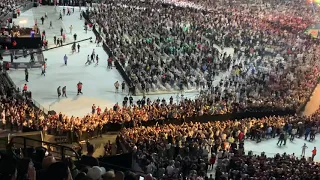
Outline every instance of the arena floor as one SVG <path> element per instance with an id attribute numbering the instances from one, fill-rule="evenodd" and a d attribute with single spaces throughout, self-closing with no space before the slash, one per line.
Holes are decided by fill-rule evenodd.
<path id="1" fill-rule="evenodd" d="M 50 110 L 54 110 L 57 112 L 62 112 L 68 115 L 82 116 L 90 112 L 92 104 L 103 107 L 110 107 L 118 102 L 122 102 L 125 93 L 114 94 L 114 81 L 123 82 L 122 78 L 116 69 L 107 70 L 107 60 L 108 56 L 101 47 L 98 47 L 93 43 L 87 41 L 81 43 L 80 53 L 71 54 L 71 46 L 67 46 L 44 52 L 44 55 L 48 60 L 47 72 L 45 77 L 40 75 L 41 69 L 33 69 L 29 71 L 29 80 L 28 84 L 29 88 L 33 93 L 33 98 L 44 107 Z M 45 29 L 50 48 L 53 46 L 53 35 L 60 35 L 60 28 L 63 27 L 64 31 L 68 32 L 71 24 L 73 27 L 73 33 L 77 33 L 79 40 L 95 36 L 90 30 L 86 35 L 83 29 L 84 21 L 79 19 L 80 13 L 78 8 L 75 9 L 75 13 L 70 16 L 64 16 L 63 22 L 58 20 L 59 13 L 62 7 L 54 8 L 55 7 L 41 6 L 43 7 L 34 8 L 22 14 L 18 19 L 14 19 L 15 23 L 24 22 L 23 26 L 30 27 L 34 24 L 34 20 L 37 19 L 41 31 Z M 277 139 L 266 140 L 260 143 L 250 141 L 246 141 L 246 151 L 253 151 L 258 154 L 264 151 L 269 156 L 274 156 L 275 153 L 295 153 L 298 157 L 301 153 L 301 149 L 303 143 L 307 143 L 308 149 L 306 153 L 309 157 L 313 148 L 318 143 L 319 134 L 314 142 L 308 142 L 301 139 L 297 139 L 292 142 L 288 141 L 286 146 L 279 147 L 276 145 Z M 23 70 L 15 70 L 11 69 L 9 73 L 15 84 L 21 88 L 25 83 Z M 100 62 L 98 66 L 91 65 L 85 66 L 87 55 L 91 54 L 93 48 L 100 57 Z M 67 90 L 68 98 L 62 99 L 58 99 L 56 90 L 58 86 L 67 86 Z M 162 98 L 176 97 L 176 94 L 161 94 L 157 95 L 148 95 L 151 99 Z M 80 80 L 83 84 L 83 90 L 84 94 L 80 96 L 76 96 L 76 85 Z M 45 20 L 44 26 L 40 24 L 40 18 L 44 15 L 47 11 L 49 18 Z M 220 75 L 215 81 L 216 82 L 229 75 L 229 71 Z M 63 57 L 66 53 L 68 57 L 68 66 L 64 66 Z M 186 93 L 185 96 L 192 98 L 198 95 L 198 93 Z M 72 42 L 72 36 L 69 32 L 67 35 L 67 42 Z M 101 148 L 104 141 L 98 140 L 96 145 Z M 52 21 L 54 28 L 49 30 L 49 21 Z M 320 154 L 315 157 L 315 161 L 320 161 Z M 141 97 L 135 97 L 136 100 Z"/>

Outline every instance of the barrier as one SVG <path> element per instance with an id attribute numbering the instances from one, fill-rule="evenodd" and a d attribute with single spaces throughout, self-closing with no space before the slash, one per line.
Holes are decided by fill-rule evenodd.
<path id="1" fill-rule="evenodd" d="M 11 87 L 16 91 L 14 92 L 18 92 L 19 94 L 19 90 L 20 91 L 11 78 L 8 74 L 6 70 L 4 73 L 6 79 L 7 77 L 8 82 L 9 82 Z"/>
<path id="2" fill-rule="evenodd" d="M 10 77 L 7 72 L 4 72 L 4 74 L 11 86 L 18 94 L 16 94 L 20 97 L 18 98 L 23 98 L 22 95 L 18 89 L 18 88 L 14 83 Z M 31 97 L 32 98 L 28 98 L 32 101 L 29 103 L 32 103 L 32 105 L 38 108 L 43 111 L 46 115 L 48 114 L 48 110 L 46 109 L 39 103 Z"/>
<path id="3" fill-rule="evenodd" d="M 58 159 L 65 159 L 66 157 L 70 157 L 74 159 L 75 160 L 80 160 L 80 157 L 78 153 L 73 149 L 69 147 L 58 144 L 30 138 L 22 136 L 13 136 L 10 141 L 12 145 L 13 145 L 17 148 L 21 147 L 23 150 L 24 157 L 30 157 L 30 155 L 31 154 L 27 153 L 28 148 L 43 147 L 41 148 L 45 147 L 45 150 L 52 154 Z"/>
<path id="4" fill-rule="evenodd" d="M 46 114 L 48 114 L 49 111 L 45 108 L 39 103 L 35 100 L 32 98 L 31 97 L 32 104 L 42 111 Z"/>
<path id="5" fill-rule="evenodd" d="M 77 129 L 69 130 L 52 129 L 48 129 L 47 133 L 51 135 L 61 136 L 65 136 L 68 140 L 69 143 L 81 141 L 100 136 L 104 133 L 112 131 L 119 131 L 123 128 L 130 128 L 135 126 L 150 126 L 170 124 L 179 125 L 183 123 L 198 122 L 204 123 L 218 121 L 234 120 L 238 119 L 238 120 L 246 118 L 258 118 L 272 116 L 277 116 L 294 115 L 297 111 L 288 109 L 280 110 L 258 111 L 264 109 L 263 108 L 255 109 L 257 111 L 251 112 L 253 111 L 248 111 L 240 113 L 235 113 L 212 115 L 195 116 L 179 119 L 166 117 L 163 119 L 144 121 L 140 122 L 136 122 L 136 125 L 132 122 L 116 123 L 107 123 L 102 127 L 85 131 L 81 131 Z"/>
<path id="6" fill-rule="evenodd" d="M 128 86 L 130 86 L 132 83 L 131 79 L 129 78 L 127 74 L 123 68 L 120 64 L 118 60 L 114 59 L 114 64 L 116 68 Z M 103 41 L 102 46 L 104 50 L 105 50 L 109 57 L 113 58 L 114 56 L 113 52 L 107 45 L 105 41 Z M 88 22 L 92 24 L 92 23 L 89 17 L 89 13 L 87 9 L 86 13 L 84 10 L 82 14 L 85 20 Z M 93 27 L 93 31 L 96 37 L 100 37 L 98 38 L 103 39 L 101 35 L 100 35 L 96 29 L 95 24 Z M 134 93 L 133 93 L 134 95 L 136 94 Z"/>

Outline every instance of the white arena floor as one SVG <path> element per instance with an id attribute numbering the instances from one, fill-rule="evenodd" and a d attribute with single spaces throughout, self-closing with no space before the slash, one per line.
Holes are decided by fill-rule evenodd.
<path id="1" fill-rule="evenodd" d="M 41 69 L 31 69 L 29 72 L 29 82 L 27 83 L 30 91 L 32 91 L 33 98 L 45 108 L 49 110 L 54 110 L 58 113 L 61 112 L 71 116 L 82 116 L 90 112 L 92 104 L 102 107 L 111 107 L 117 102 L 121 103 L 126 93 L 115 94 L 114 89 L 114 85 L 115 81 L 123 82 L 122 78 L 115 68 L 111 70 L 107 69 L 107 62 L 108 56 L 101 47 L 96 47 L 96 44 L 86 41 L 80 43 L 81 48 L 79 53 L 71 54 L 71 46 L 59 48 L 44 52 L 44 57 L 48 59 L 47 64 L 47 71 L 46 76 L 41 76 Z M 73 25 L 73 33 L 77 34 L 79 40 L 91 37 L 95 38 L 93 32 L 88 30 L 87 35 L 83 29 L 84 21 L 79 19 L 80 15 L 79 9 L 75 7 L 75 13 L 70 16 L 64 16 L 62 21 L 58 20 L 59 13 L 62 7 L 55 8 L 51 6 L 41 6 L 43 7 L 34 8 L 24 13 L 18 18 L 14 20 L 15 24 L 22 22 L 21 26 L 30 27 L 34 25 L 35 18 L 37 20 L 41 31 L 45 29 L 49 43 L 49 47 L 53 47 L 53 36 L 55 35 L 60 38 L 60 28 L 62 27 L 67 34 L 67 43 L 72 41 L 73 35 L 69 33 L 69 27 Z M 277 139 L 268 140 L 257 143 L 250 141 L 246 141 L 245 147 L 247 151 L 251 150 L 255 153 L 259 153 L 265 151 L 268 156 L 272 156 L 276 153 L 294 153 L 299 156 L 304 142 L 308 145 L 307 156 L 311 156 L 311 152 L 313 148 L 317 144 L 317 140 L 320 136 L 317 136 L 315 142 L 307 142 L 301 139 L 297 139 L 292 142 L 288 141 L 286 146 L 276 147 Z M 9 75 L 17 86 L 21 88 L 26 83 L 24 79 L 24 71 L 11 69 Z M 100 57 L 100 62 L 98 66 L 93 65 L 85 66 L 87 55 L 91 54 L 93 48 Z M 57 86 L 67 86 L 67 92 L 68 98 L 57 98 Z M 174 99 L 178 94 L 162 94 L 157 95 L 147 95 L 152 99 L 161 98 L 168 98 L 172 95 Z M 83 84 L 83 95 L 76 96 L 76 85 L 80 80 Z M 46 11 L 49 17 L 45 22 L 42 26 L 40 17 L 44 15 Z M 220 75 L 214 82 L 219 82 L 220 79 L 228 76 L 229 72 Z M 64 66 L 63 56 L 66 54 L 68 57 L 68 66 Z M 193 98 L 199 93 L 186 93 L 185 97 Z M 49 21 L 52 21 L 54 28 L 49 30 Z M 316 155 L 315 160 L 320 161 L 320 155 Z M 141 97 L 134 97 L 136 100 Z"/>

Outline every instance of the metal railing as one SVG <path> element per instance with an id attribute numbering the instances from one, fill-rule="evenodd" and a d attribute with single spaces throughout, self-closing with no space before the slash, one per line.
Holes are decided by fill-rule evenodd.
<path id="1" fill-rule="evenodd" d="M 11 138 L 10 142 L 15 148 L 19 148 L 23 149 L 23 153 L 24 157 L 28 157 L 27 149 L 30 148 L 42 147 L 46 149 L 48 153 L 51 153 L 57 159 L 62 160 L 69 157 L 73 159 L 74 160 L 80 160 L 80 156 L 73 148 L 66 146 L 58 144 L 30 138 L 22 136 L 15 136 Z"/>
<path id="2" fill-rule="evenodd" d="M 273 157 L 277 154 L 284 154 L 282 153 L 268 152 L 258 151 L 254 151 L 248 150 L 244 152 L 247 154 L 250 152 L 252 155 L 261 155 L 262 153 L 266 155 L 268 157 Z"/>
<path id="3" fill-rule="evenodd" d="M 50 111 L 45 108 L 39 103 L 34 99 L 32 97 L 31 100 L 34 106 L 35 106 L 45 113 L 47 116 L 48 113 Z"/>
<path id="4" fill-rule="evenodd" d="M 13 82 L 11 78 L 8 74 L 7 71 L 4 71 L 4 74 L 7 79 L 12 87 L 13 89 L 14 87 L 15 91 L 18 91 L 18 89 L 14 82 Z"/>
<path id="5" fill-rule="evenodd" d="M 6 150 L 8 142 L 10 142 L 8 140 L 8 136 L 0 136 L 0 150 Z"/>
<path id="6" fill-rule="evenodd" d="M 57 160 L 62 160 L 66 158 L 71 158 L 76 162 L 78 162 L 76 164 L 81 166 L 85 166 L 85 164 L 81 164 L 80 157 L 80 155 L 75 150 L 70 147 L 59 144 L 47 142 L 44 141 L 31 138 L 22 136 L 15 136 L 11 138 L 10 143 L 16 149 L 17 149 L 21 148 L 23 156 L 23 157 L 27 157 L 31 156 L 28 153 L 28 148 L 41 148 L 45 149 L 48 153 L 52 154 Z M 106 168 L 110 168 L 122 171 L 132 171 L 139 174 L 140 175 L 146 175 L 145 172 L 141 171 L 134 170 L 130 168 L 125 167 L 114 164 L 107 161 L 101 161 L 101 159 L 99 159 L 99 163 L 101 167 L 102 166 Z M 79 145 L 80 150 L 81 152 L 81 148 Z"/>

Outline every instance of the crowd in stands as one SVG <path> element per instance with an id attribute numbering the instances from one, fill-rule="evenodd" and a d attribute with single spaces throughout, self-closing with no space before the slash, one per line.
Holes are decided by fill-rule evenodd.
<path id="1" fill-rule="evenodd" d="M 216 179 L 226 180 L 227 179 L 292 179 L 317 179 L 319 175 L 319 164 L 308 160 L 304 156 L 302 157 L 297 156 L 294 154 L 277 154 L 273 157 L 268 157 L 263 153 L 260 155 L 254 155 L 250 152 L 246 155 L 242 155 L 235 151 L 235 153 L 222 153 L 226 155 L 221 156 L 220 161 L 218 164 L 216 171 Z"/>
<path id="2" fill-rule="evenodd" d="M 208 169 L 211 165 L 215 163 L 214 158 L 218 155 L 220 156 L 226 152 L 234 153 L 235 150 L 242 155 L 244 151 L 245 140 L 252 140 L 258 142 L 272 138 L 279 138 L 286 146 L 287 140 L 294 141 L 294 138 L 303 138 L 306 140 L 313 140 L 315 134 L 319 132 L 320 122 L 318 119 L 319 115 L 319 110 L 311 118 L 296 115 L 292 116 L 275 116 L 260 118 L 250 118 L 233 121 L 217 121 L 205 123 L 185 123 L 182 125 L 168 125 L 149 127 L 138 127 L 122 130 L 119 136 L 119 140 L 129 149 L 136 153 L 136 157 L 141 166 L 148 173 L 152 173 L 156 178 L 158 175 L 169 178 L 176 177 L 182 174 L 184 177 L 193 176 L 197 176 L 205 177 Z M 167 168 L 173 167 L 172 171 Z"/>
<path id="3" fill-rule="evenodd" d="M 280 7 L 268 6 L 252 8 L 246 6 L 228 7 L 217 7 L 211 11 L 199 10 L 192 8 L 182 8 L 172 5 L 160 6 L 158 2 L 136 1 L 136 6 L 128 5 L 126 1 L 109 1 L 90 9 L 90 19 L 101 26 L 105 35 L 106 43 L 114 53 L 113 59 L 120 62 L 128 75 L 138 88 L 144 92 L 170 90 L 183 90 L 197 88 L 203 89 L 209 94 L 209 98 L 216 100 L 208 106 L 226 106 L 235 108 L 232 104 L 240 104 L 245 107 L 265 106 L 278 107 L 290 107 L 295 109 L 305 102 L 318 80 L 319 70 L 318 62 L 316 60 L 319 55 L 318 48 L 318 41 L 303 33 L 302 29 L 314 22 L 309 14 L 311 10 L 308 6 L 297 6 L 293 3 L 277 5 Z M 285 8 L 294 10 L 288 15 L 284 12 L 275 14 L 274 11 Z M 234 51 L 233 55 L 224 50 L 230 48 Z M 301 11 L 306 13 L 295 13 Z"/>
<path id="4" fill-rule="evenodd" d="M 27 2 L 27 0 L 4 0 L 0 2 L 0 16 L 4 15 L 17 9 L 17 7 L 18 7 L 23 4 Z"/>
<path id="5" fill-rule="evenodd" d="M 216 176 L 223 179 L 226 176 L 225 172 L 231 172 L 228 168 L 239 171 L 238 166 L 248 167 L 240 172 L 246 176 L 257 176 L 249 167 L 255 168 L 254 163 L 261 163 L 258 157 L 252 159 L 252 164 L 250 162 L 238 163 L 233 162 L 234 158 L 238 158 L 237 153 L 244 154 L 244 139 L 251 139 L 258 142 L 271 138 L 280 137 L 284 133 L 288 136 L 292 134 L 296 137 L 311 138 L 312 134 L 318 132 L 320 111 L 317 111 L 312 117 L 306 117 L 297 115 L 293 116 L 275 117 L 275 116 L 260 118 L 245 119 L 233 121 L 219 121 L 204 123 L 185 123 L 182 125 L 166 125 L 150 127 L 139 127 L 123 129 L 118 137 L 119 142 L 123 144 L 128 149 L 134 153 L 136 160 L 149 177 L 160 177 L 163 179 L 179 179 L 183 177 L 206 177 L 206 171 L 214 164 L 217 157 L 218 167 Z M 51 176 L 59 179 L 59 175 L 76 177 L 76 174 L 80 174 L 88 179 L 95 179 L 105 173 L 108 175 L 115 177 L 114 172 L 105 170 L 99 166 L 99 162 L 92 157 L 94 150 L 93 146 L 89 144 L 88 155 L 82 158 L 81 164 L 86 164 L 86 167 L 76 169 L 75 167 L 68 164 L 58 163 L 60 165 L 52 165 L 55 167 L 53 171 L 59 171 L 55 168 L 67 168 L 66 171 L 71 173 L 57 173 L 54 175 L 50 174 L 50 165 L 42 166 L 35 166 L 38 170 L 36 174 L 38 179 L 46 176 L 47 172 Z M 13 175 L 12 169 L 3 168 L 0 165 L 0 177 L 5 177 L 1 175 Z M 15 168 L 8 165 L 7 156 L 1 155 L 0 164 L 4 161 L 6 167 Z M 10 164 L 25 160 L 29 163 L 28 159 L 16 160 L 10 158 Z M 238 161 L 244 159 L 251 159 L 249 156 L 241 156 L 234 161 Z M 22 169 L 18 169 L 18 176 L 23 172 L 33 173 Z M 270 172 L 275 178 L 278 174 L 274 172 Z M 294 160 L 298 164 L 306 161 Z M 284 156 L 279 158 L 282 161 L 288 157 Z M 124 173 L 118 172 L 118 176 L 124 176 Z M 130 172 L 127 176 L 137 176 Z M 44 159 L 53 159 L 50 155 Z M 273 160 L 266 157 L 267 162 Z M 223 164 L 227 162 L 234 165 Z M 286 174 L 282 171 L 281 175 Z M 264 171 L 260 169 L 257 171 Z M 231 174 L 226 175 L 231 176 Z"/>

